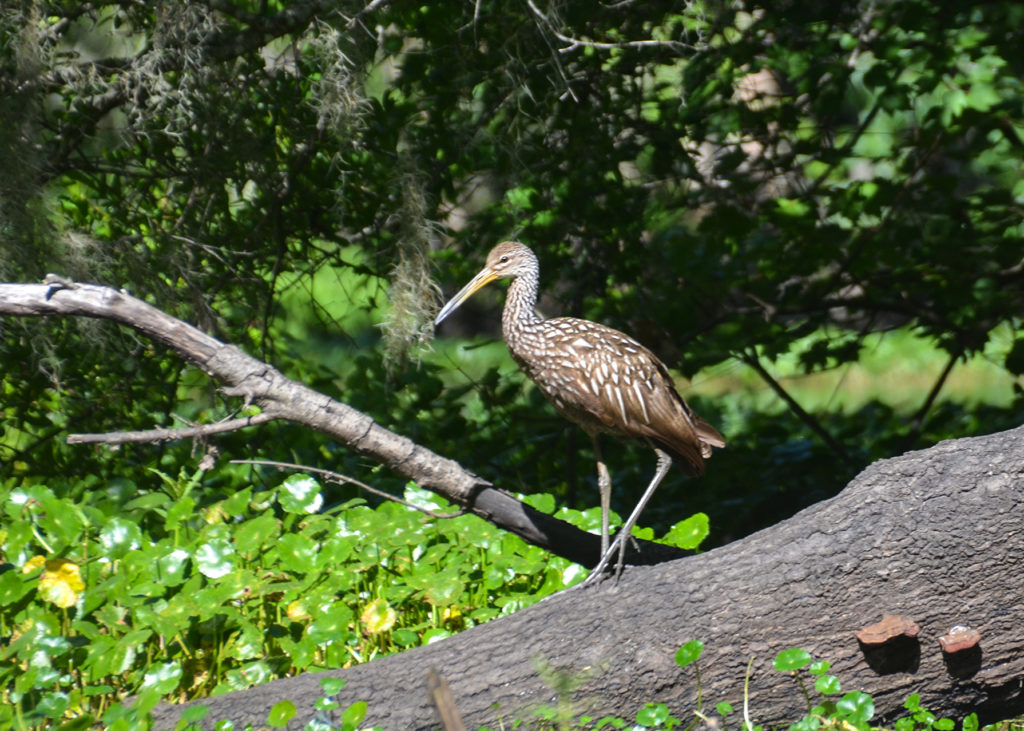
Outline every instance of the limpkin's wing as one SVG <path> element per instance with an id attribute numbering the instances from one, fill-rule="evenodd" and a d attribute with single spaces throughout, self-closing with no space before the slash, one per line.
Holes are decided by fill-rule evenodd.
<path id="1" fill-rule="evenodd" d="M 599 324 L 573 318 L 556 318 L 539 324 L 543 331 L 535 341 L 544 343 L 527 354 L 512 352 L 522 367 L 563 414 L 589 431 L 609 433 L 620 437 L 651 442 L 670 452 L 685 471 L 694 476 L 704 474 L 703 458 L 711 455 L 711 446 L 724 446 L 724 440 L 718 432 L 693 412 L 676 391 L 666 367 L 647 349 L 625 334 Z"/>

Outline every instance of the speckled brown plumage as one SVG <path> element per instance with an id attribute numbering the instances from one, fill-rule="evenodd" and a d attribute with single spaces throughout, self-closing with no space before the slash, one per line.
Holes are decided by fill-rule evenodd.
<path id="1" fill-rule="evenodd" d="M 711 455 L 712 447 L 724 447 L 724 438 L 712 427 L 694 413 L 677 392 L 666 366 L 648 349 L 624 333 L 591 321 L 567 317 L 543 320 L 535 312 L 539 281 L 539 264 L 532 250 L 518 242 L 503 242 L 492 250 L 482 271 L 445 305 L 435 320 L 436 325 L 483 285 L 500 278 L 512 278 L 502 317 L 504 338 L 515 361 L 565 417 L 581 426 L 593 439 L 602 499 L 602 560 L 591 576 L 599 576 L 616 546 L 609 547 L 607 520 L 609 508 L 610 480 L 599 450 L 598 435 L 603 434 L 645 442 L 655 450 L 660 460 L 657 474 L 620 534 L 626 535 L 667 470 L 670 458 L 690 476 L 704 475 L 704 460 Z M 617 537 L 620 571 L 625 544 Z"/>

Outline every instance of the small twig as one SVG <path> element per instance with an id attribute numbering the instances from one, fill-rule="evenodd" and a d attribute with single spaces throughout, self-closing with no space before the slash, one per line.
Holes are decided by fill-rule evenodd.
<path id="1" fill-rule="evenodd" d="M 445 731 L 466 731 L 466 727 L 456 707 L 449 685 L 432 667 L 427 673 L 429 697 L 435 707 L 439 719 Z"/>
<path id="2" fill-rule="evenodd" d="M 375 11 L 381 7 L 387 4 L 389 0 L 372 0 L 362 9 L 349 19 L 346 25 L 346 29 L 350 29 L 365 16 Z"/>
<path id="3" fill-rule="evenodd" d="M 528 6 L 535 16 L 546 26 L 548 31 L 559 40 L 569 45 L 558 50 L 562 53 L 567 53 L 581 47 L 605 50 L 628 48 L 645 48 L 658 47 L 671 48 L 677 50 L 698 50 L 696 47 L 676 41 L 664 41 L 653 39 L 613 42 L 604 42 L 590 41 L 569 36 L 558 31 L 554 24 L 537 6 L 532 0 L 526 0 Z"/>
<path id="4" fill-rule="evenodd" d="M 181 428 L 115 432 L 95 434 L 68 434 L 67 444 L 105 443 L 113 445 L 131 443 L 142 443 L 159 442 L 182 439 L 190 439 L 232 431 L 269 422 L 283 417 L 273 411 L 266 411 L 256 415 L 223 421 L 211 424 Z"/>
<path id="5" fill-rule="evenodd" d="M 825 443 L 841 460 L 849 465 L 854 463 L 842 445 L 833 438 L 817 419 L 805 410 L 762 365 L 756 353 L 745 352 L 740 355 L 741 360 L 754 369 L 769 386 L 810 429 L 822 439 Z"/>
<path id="6" fill-rule="evenodd" d="M 291 469 L 314 473 L 339 484 L 352 484 L 379 497 L 398 503 L 423 513 L 433 518 L 446 519 L 456 518 L 468 512 L 464 507 L 453 513 L 437 513 L 397 497 L 387 492 L 374 488 L 359 480 L 333 471 L 294 463 L 290 463 L 271 460 L 246 459 L 244 460 L 231 460 L 230 464 L 246 464 L 276 467 L 280 469 Z"/>
<path id="7" fill-rule="evenodd" d="M 962 355 L 958 353 L 953 353 L 921 406 L 910 420 L 910 429 L 902 441 L 898 453 L 907 452 L 916 442 L 927 415 L 956 363 Z"/>

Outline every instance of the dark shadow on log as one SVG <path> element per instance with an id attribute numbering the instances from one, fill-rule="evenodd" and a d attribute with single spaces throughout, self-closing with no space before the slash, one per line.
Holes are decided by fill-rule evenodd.
<path id="1" fill-rule="evenodd" d="M 982 668 L 982 650 L 980 645 L 979 645 L 962 652 L 954 654 L 943 654 L 947 670 L 951 677 L 963 680 L 969 678 L 977 673 Z"/>
<path id="2" fill-rule="evenodd" d="M 941 716 L 959 717 L 975 710 L 986 720 L 1002 719 L 1024 711 L 1024 607 L 1019 588 L 1024 585 L 1024 427 L 991 436 L 956 440 L 871 465 L 837 497 L 820 503 L 779 524 L 722 548 L 657 566 L 627 568 L 620 582 L 564 592 L 525 610 L 437 643 L 350 669 L 303 675 L 201 702 L 213 709 L 206 718 L 262 726 L 272 705 L 285 698 L 294 702 L 299 712 L 288 728 L 301 728 L 311 716 L 324 674 L 348 681 L 337 700 L 344 706 L 362 699 L 370 704 L 365 723 L 389 729 L 436 728 L 435 712 L 427 697 L 427 669 L 441 667 L 467 727 L 507 725 L 558 699 L 537 673 L 537 661 L 582 680 L 572 699 L 576 714 L 631 716 L 647 701 L 667 702 L 675 715 L 689 719 L 697 696 L 693 668 L 680 669 L 673 661 L 677 647 L 694 638 L 706 643 L 700 666 L 706 713 L 722 700 L 741 707 L 747 663 L 753 660 L 748 691 L 752 722 L 767 725 L 800 719 L 808 708 L 792 678 L 771 668 L 776 653 L 797 646 L 830 663 L 846 690 L 860 689 L 874 695 L 878 719 L 895 719 L 909 693 L 920 693 L 922 704 Z M 918 624 L 917 658 L 898 667 L 873 668 L 864 658 L 855 632 L 885 614 L 903 615 Z M 978 630 L 985 649 L 968 678 L 950 669 L 937 639 L 961 624 Z M 158 728 L 172 727 L 181 707 L 158 708 Z"/>
<path id="3" fill-rule="evenodd" d="M 921 651 L 920 643 L 916 638 L 908 637 L 898 637 L 882 646 L 876 647 L 866 646 L 861 643 L 861 647 L 865 660 L 870 668 L 880 675 L 899 673 L 915 673 L 920 665 Z"/>

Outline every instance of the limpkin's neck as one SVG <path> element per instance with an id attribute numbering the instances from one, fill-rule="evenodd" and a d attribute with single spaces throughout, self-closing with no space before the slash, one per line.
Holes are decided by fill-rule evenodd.
<path id="1" fill-rule="evenodd" d="M 541 322 L 541 318 L 536 313 L 535 307 L 538 296 L 539 273 L 538 268 L 513 278 L 509 287 L 502 317 L 503 334 L 507 344 L 514 356 L 518 354 L 519 347 L 523 344 L 523 337 L 532 327 Z"/>

